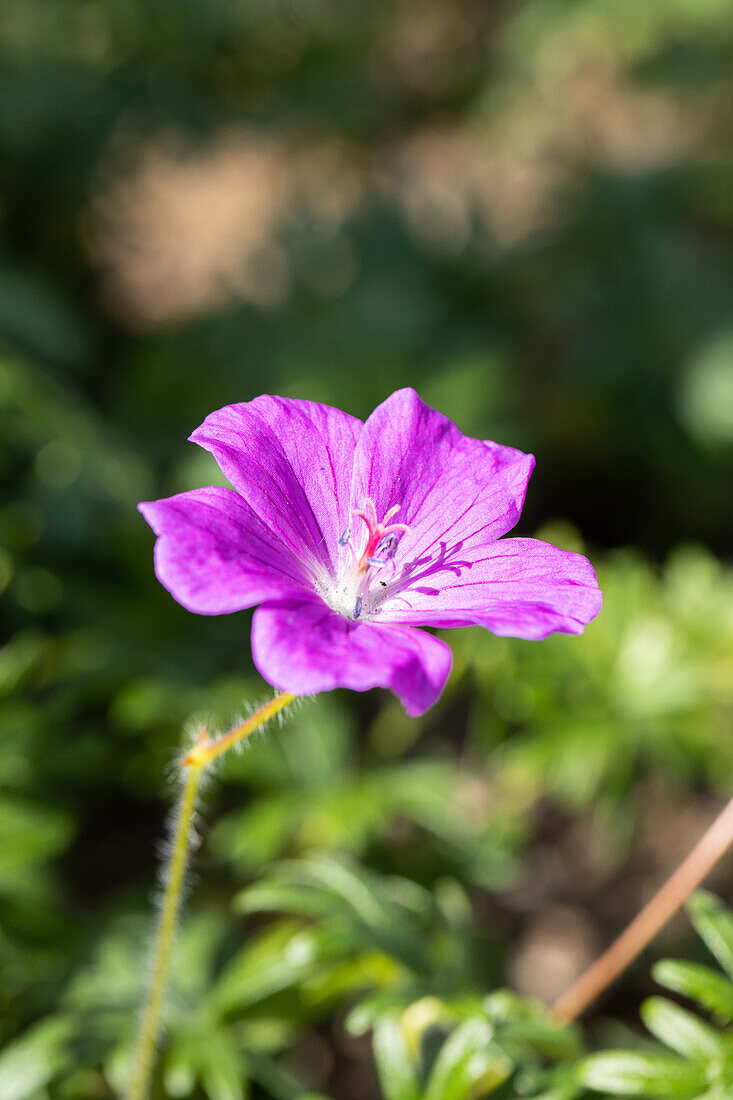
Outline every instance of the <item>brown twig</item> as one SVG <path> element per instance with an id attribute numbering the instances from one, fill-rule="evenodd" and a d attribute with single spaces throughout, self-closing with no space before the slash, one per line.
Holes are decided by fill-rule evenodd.
<path id="1" fill-rule="evenodd" d="M 552 1011 L 558 1021 L 566 1023 L 576 1019 L 627 967 L 645 948 L 700 884 L 733 844 L 733 800 L 732 798 L 689 854 L 618 938 L 573 984 L 553 1005 Z"/>

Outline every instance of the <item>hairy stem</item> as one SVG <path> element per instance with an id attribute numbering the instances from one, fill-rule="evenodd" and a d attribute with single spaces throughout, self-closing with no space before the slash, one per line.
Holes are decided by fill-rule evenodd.
<path id="1" fill-rule="evenodd" d="M 148 1094 L 160 1026 L 160 1018 L 167 981 L 170 958 L 175 934 L 189 854 L 189 840 L 202 768 L 197 766 L 189 769 L 176 812 L 172 848 L 165 878 L 165 890 L 156 935 L 150 984 L 142 1015 L 137 1043 L 132 1062 L 132 1073 L 126 1096 L 128 1100 L 145 1100 Z"/>
<path id="2" fill-rule="evenodd" d="M 204 730 L 196 745 L 182 760 L 182 767 L 205 766 L 232 747 L 242 741 L 266 722 L 280 712 L 296 698 L 293 694 L 283 693 L 276 696 L 253 713 L 246 721 L 212 742 Z"/>
<path id="3" fill-rule="evenodd" d="M 732 798 L 689 854 L 664 884 L 618 938 L 553 1005 L 553 1014 L 561 1023 L 569 1022 L 577 1018 L 628 966 L 644 949 L 699 885 L 733 844 L 733 800 Z"/>
<path id="4" fill-rule="evenodd" d="M 255 712 L 243 723 L 219 738 L 211 741 L 208 731 L 201 729 L 197 743 L 184 758 L 181 765 L 185 775 L 184 784 L 175 815 L 171 850 L 165 874 L 165 888 L 155 938 L 150 983 L 143 1008 L 139 1032 L 131 1063 L 131 1074 L 124 1100 L 146 1100 L 149 1094 L 161 1024 L 161 1017 L 168 976 L 171 955 L 180 911 L 190 851 L 190 843 L 198 793 L 203 773 L 212 761 L 255 731 L 295 699 L 293 695 L 283 693 L 275 697 Z"/>

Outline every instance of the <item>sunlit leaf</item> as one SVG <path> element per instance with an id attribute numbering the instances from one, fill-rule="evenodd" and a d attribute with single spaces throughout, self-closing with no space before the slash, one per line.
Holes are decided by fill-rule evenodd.
<path id="1" fill-rule="evenodd" d="M 0 1053 L 0 1096 L 5 1100 L 28 1100 L 70 1062 L 69 1042 L 74 1030 L 72 1021 L 67 1017 L 51 1017 L 31 1028 L 19 1038 L 6 1045 Z"/>
<path id="2" fill-rule="evenodd" d="M 248 941 L 224 969 L 208 999 L 213 1011 L 224 1012 L 241 1009 L 303 980 L 326 960 L 342 957 L 349 942 L 335 926 L 304 927 L 296 921 L 288 920 L 271 925 Z"/>
<path id="3" fill-rule="evenodd" d="M 641 1011 L 642 1018 L 648 1029 L 663 1043 L 686 1058 L 705 1062 L 720 1057 L 723 1053 L 723 1043 L 713 1028 L 686 1010 L 663 998 L 654 997 L 644 1002 Z"/>
<path id="4" fill-rule="evenodd" d="M 687 907 L 693 925 L 712 953 L 731 978 L 733 978 L 733 914 L 713 895 L 705 891 L 698 891 L 688 900 Z"/>
<path id="5" fill-rule="evenodd" d="M 417 1072 L 412 1060 L 398 1017 L 386 1015 L 379 1021 L 374 1030 L 373 1043 L 374 1055 L 384 1100 L 420 1100 L 420 1091 Z"/>
<path id="6" fill-rule="evenodd" d="M 726 977 L 710 967 L 697 963 L 673 960 L 662 960 L 653 967 L 653 976 L 658 983 L 673 991 L 696 1001 L 705 1009 L 716 1014 L 724 1023 L 733 1020 L 733 983 Z"/>
<path id="7" fill-rule="evenodd" d="M 706 1081 L 704 1068 L 670 1056 L 631 1052 L 610 1052 L 590 1056 L 578 1065 L 577 1073 L 579 1082 L 587 1087 L 606 1094 L 648 1097 L 657 1100 L 692 1100 L 703 1091 Z"/>
<path id="8" fill-rule="evenodd" d="M 469 1100 L 475 1088 L 477 1096 L 490 1093 L 507 1079 L 514 1067 L 499 1048 L 492 1044 L 493 1030 L 486 1020 L 476 1018 L 466 1020 L 449 1035 L 438 1054 L 424 1093 L 424 1100 Z"/>

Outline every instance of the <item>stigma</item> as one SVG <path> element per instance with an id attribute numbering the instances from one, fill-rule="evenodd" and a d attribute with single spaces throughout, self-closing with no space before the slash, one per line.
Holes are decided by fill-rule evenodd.
<path id="1" fill-rule="evenodd" d="M 397 536 L 409 530 L 406 524 L 389 522 L 400 509 L 400 505 L 395 505 L 386 512 L 382 521 L 378 520 L 376 508 L 371 498 L 366 498 L 363 509 L 352 511 L 352 515 L 362 519 L 367 526 L 368 532 L 367 544 L 357 565 L 357 572 L 364 573 L 372 566 L 384 565 L 393 557 L 397 544 Z"/>

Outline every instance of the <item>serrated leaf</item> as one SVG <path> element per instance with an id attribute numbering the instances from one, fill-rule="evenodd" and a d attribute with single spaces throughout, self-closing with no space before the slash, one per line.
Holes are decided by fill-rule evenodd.
<path id="1" fill-rule="evenodd" d="M 66 1064 L 67 1046 L 73 1031 L 71 1023 L 66 1017 L 53 1017 L 34 1026 L 17 1039 L 7 1045 L 0 1055 L 0 1095 L 3 1100 L 26 1100 L 49 1082 Z"/>
<path id="2" fill-rule="evenodd" d="M 720 1057 L 723 1052 L 721 1038 L 713 1028 L 685 1009 L 661 997 L 654 997 L 645 1001 L 641 1009 L 641 1016 L 649 1031 L 668 1047 L 687 1058 L 694 1060 L 706 1061 Z"/>
<path id="3" fill-rule="evenodd" d="M 399 1019 L 395 1016 L 385 1016 L 375 1027 L 373 1039 L 374 1055 L 384 1100 L 419 1100 L 420 1091 L 416 1069 L 412 1060 Z"/>
<path id="4" fill-rule="evenodd" d="M 733 978 L 733 915 L 717 897 L 705 891 L 698 891 L 688 900 L 687 907 L 693 925 L 712 953 L 729 976 Z"/>
<path id="5" fill-rule="evenodd" d="M 576 1071 L 578 1081 L 587 1087 L 606 1094 L 648 1097 L 658 1100 L 692 1100 L 707 1086 L 703 1069 L 698 1065 L 691 1064 L 672 1056 L 619 1051 L 592 1055 L 580 1062 Z"/>
<path id="6" fill-rule="evenodd" d="M 655 965 L 652 972 L 655 979 L 659 984 L 672 991 L 696 1001 L 704 1008 L 713 1013 L 725 1023 L 733 1019 L 733 983 L 726 977 L 710 967 L 701 964 L 677 960 L 663 960 Z"/>
<path id="7" fill-rule="evenodd" d="M 474 1088 L 480 1086 L 480 1095 L 488 1094 L 505 1081 L 514 1068 L 506 1055 L 493 1044 L 493 1029 L 484 1018 L 470 1018 L 456 1028 L 442 1046 L 435 1061 L 424 1095 L 424 1100 L 468 1100 Z"/>

